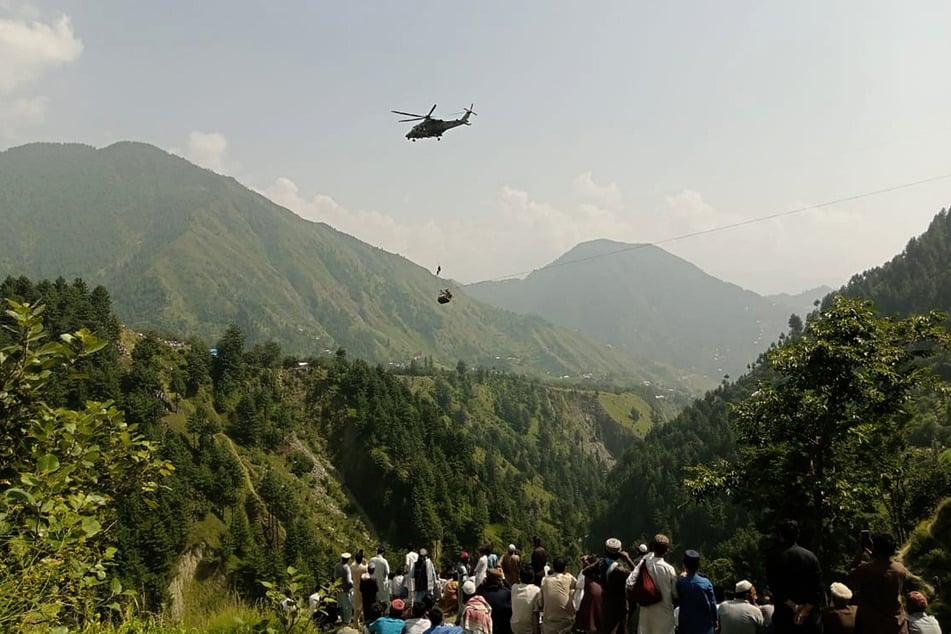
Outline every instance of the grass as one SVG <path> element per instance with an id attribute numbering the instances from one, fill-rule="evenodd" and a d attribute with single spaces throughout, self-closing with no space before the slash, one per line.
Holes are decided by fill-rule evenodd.
<path id="1" fill-rule="evenodd" d="M 638 436 L 643 438 L 650 430 L 654 423 L 651 417 L 651 408 L 639 395 L 627 392 L 617 394 L 613 393 L 601 392 L 598 396 L 599 403 L 612 418 L 621 425 L 634 431 Z M 640 413 L 637 421 L 633 421 L 629 415 L 633 408 Z"/>

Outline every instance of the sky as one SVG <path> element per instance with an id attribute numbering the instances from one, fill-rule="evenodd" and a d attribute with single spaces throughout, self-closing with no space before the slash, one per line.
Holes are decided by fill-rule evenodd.
<path id="1" fill-rule="evenodd" d="M 853 275 L 891 259 L 951 201 L 951 178 L 726 229 L 710 230 L 951 173 L 951 83 L 946 79 L 951 60 L 951 2 L 936 0 L 905 3 L 864 0 L 775 2 L 687 0 L 677 2 L 524 0 L 365 2 L 230 0 L 139 2 L 112 0 L 0 0 L 0 149 L 37 141 L 79 142 L 101 147 L 123 140 L 148 142 L 237 180 L 311 221 L 321 221 L 461 282 L 521 276 L 552 261 L 579 242 L 599 238 L 635 243 L 654 242 L 720 278 L 761 293 L 796 292 L 822 284 L 838 287 Z M 408 141 L 394 109 L 454 118 L 473 102 L 472 126 L 449 130 L 441 140 Z"/>

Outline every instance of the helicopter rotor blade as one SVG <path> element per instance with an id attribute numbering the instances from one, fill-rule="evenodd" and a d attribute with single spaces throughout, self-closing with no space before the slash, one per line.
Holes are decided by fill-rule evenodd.
<path id="1" fill-rule="evenodd" d="M 427 115 L 419 115 L 417 114 L 393 110 L 392 113 L 401 115 L 406 116 L 420 118 L 426 118 L 429 116 Z"/>
<path id="2" fill-rule="evenodd" d="M 431 116 L 433 113 L 437 105 L 435 103 L 429 112 L 426 116 L 427 118 Z"/>
<path id="3" fill-rule="evenodd" d="M 416 117 L 408 119 L 402 119 L 398 121 L 400 122 L 409 122 L 423 120 L 427 117 L 423 117 L 419 116 L 421 117 Z"/>

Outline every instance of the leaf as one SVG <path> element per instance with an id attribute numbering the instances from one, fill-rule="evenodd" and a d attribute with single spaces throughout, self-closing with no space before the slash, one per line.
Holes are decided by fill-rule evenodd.
<path id="1" fill-rule="evenodd" d="M 118 594 L 122 592 L 122 585 L 118 577 L 112 577 L 110 584 L 110 593 L 114 595 Z"/>
<path id="2" fill-rule="evenodd" d="M 35 506 L 36 502 L 34 498 L 30 493 L 18 488 L 10 488 L 4 492 L 5 497 L 24 502 L 32 506 Z"/>
<path id="3" fill-rule="evenodd" d="M 37 464 L 37 468 L 43 473 L 50 473 L 58 469 L 60 464 L 58 458 L 51 454 L 46 454 L 38 459 Z"/>
<path id="4" fill-rule="evenodd" d="M 99 533 L 102 528 L 100 522 L 96 519 L 92 517 L 87 517 L 82 520 L 82 530 L 86 533 L 87 537 L 91 537 Z"/>

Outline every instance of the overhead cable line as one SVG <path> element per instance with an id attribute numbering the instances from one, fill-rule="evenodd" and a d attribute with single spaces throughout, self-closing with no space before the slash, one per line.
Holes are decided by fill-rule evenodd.
<path id="1" fill-rule="evenodd" d="M 593 260 L 629 251 L 637 250 L 698 236 L 759 223 L 816 209 L 822 208 L 910 188 L 946 179 L 951 178 L 951 172 L 941 175 L 892 186 L 859 194 L 852 195 L 816 204 L 803 206 L 795 209 L 771 214 L 708 229 L 696 231 L 666 238 L 652 242 L 635 244 L 611 251 L 566 261 L 552 263 L 536 269 L 500 276 L 486 281 L 499 281 L 511 278 L 524 276 L 534 272 Z"/>

